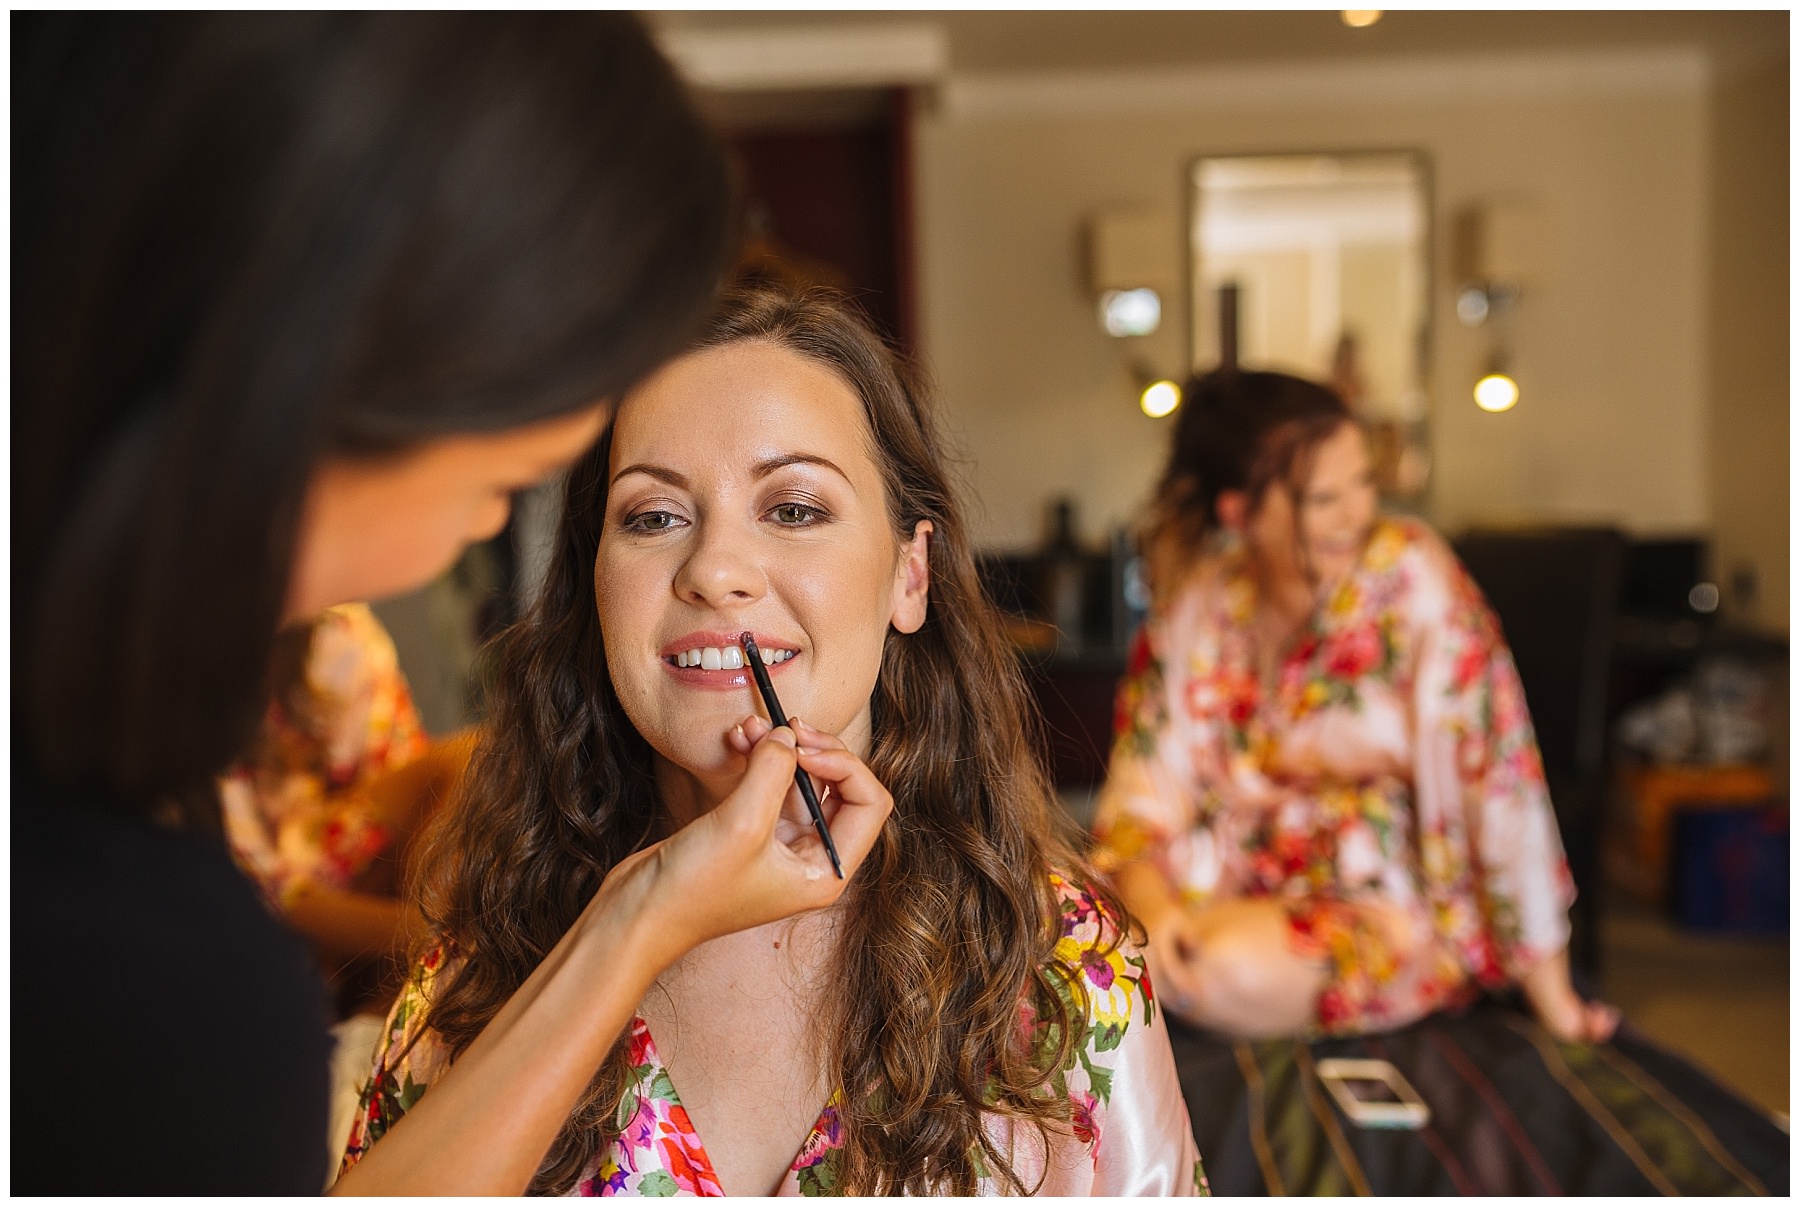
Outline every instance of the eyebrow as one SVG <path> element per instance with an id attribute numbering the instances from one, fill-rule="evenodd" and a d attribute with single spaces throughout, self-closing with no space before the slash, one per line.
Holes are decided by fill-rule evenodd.
<path id="1" fill-rule="evenodd" d="M 814 465 L 833 471 L 848 484 L 850 480 L 844 470 L 828 458 L 814 454 L 795 452 L 775 456 L 758 461 L 752 467 L 753 477 L 760 479 L 790 465 Z M 611 479 L 612 484 L 631 474 L 642 474 L 682 489 L 689 489 L 689 478 L 673 469 L 652 463 L 634 463 L 619 470 Z"/>

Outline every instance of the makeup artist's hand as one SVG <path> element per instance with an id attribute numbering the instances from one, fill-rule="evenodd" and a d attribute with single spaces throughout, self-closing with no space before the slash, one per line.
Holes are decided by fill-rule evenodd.
<path id="1" fill-rule="evenodd" d="M 821 811 L 836 838 L 835 818 L 844 800 L 883 801 L 891 808 L 891 797 L 862 760 L 853 754 L 837 736 L 815 729 L 797 716 L 789 722 L 799 741 L 799 763 L 810 775 L 819 794 Z M 777 838 L 788 843 L 816 833 L 803 799 L 791 783 L 777 827 Z M 727 744 L 738 754 L 748 756 L 753 748 L 772 731 L 768 719 L 753 714 L 727 735 Z"/>
<path id="2" fill-rule="evenodd" d="M 834 903 L 874 844 L 892 808 L 892 797 L 863 763 L 834 738 L 801 725 L 802 746 L 790 728 L 771 730 L 762 718 L 751 717 L 727 739 L 749 762 L 742 782 L 726 800 L 668 838 L 618 864 L 608 876 L 600 896 L 635 898 L 655 922 L 658 943 L 668 947 L 662 954 L 671 962 L 702 941 Z M 811 774 L 822 790 L 822 807 L 847 877 L 840 881 L 793 785 L 796 762 Z"/>
<path id="3" fill-rule="evenodd" d="M 332 1189 L 337 1193 L 522 1195 L 544 1152 L 660 972 L 701 942 L 836 902 L 848 882 L 836 878 L 822 842 L 809 825 L 788 826 L 784 811 L 800 764 L 829 789 L 824 808 L 847 874 L 852 874 L 871 850 L 891 810 L 892 798 L 867 768 L 834 741 L 801 728 L 804 754 L 788 728 L 771 731 L 763 722 L 735 745 L 747 758 L 746 774 L 729 797 L 676 833 L 614 866 L 578 920 L 427 1094 Z"/>

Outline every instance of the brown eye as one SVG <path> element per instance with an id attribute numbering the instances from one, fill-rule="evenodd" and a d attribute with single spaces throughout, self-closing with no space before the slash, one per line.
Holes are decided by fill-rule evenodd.
<path id="1" fill-rule="evenodd" d="M 790 527 L 805 527 L 824 518 L 824 513 L 815 507 L 795 502 L 778 504 L 768 514 L 778 525 Z"/>
<path id="2" fill-rule="evenodd" d="M 677 517 L 666 511 L 651 510 L 636 513 L 626 518 L 622 526 L 628 531 L 642 533 L 651 533 L 667 531 L 676 526 Z"/>

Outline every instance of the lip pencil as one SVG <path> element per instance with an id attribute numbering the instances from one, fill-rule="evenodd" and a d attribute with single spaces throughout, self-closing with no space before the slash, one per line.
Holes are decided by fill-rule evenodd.
<path id="1" fill-rule="evenodd" d="M 774 726 L 781 727 L 790 725 L 777 698 L 753 635 L 747 631 L 740 634 L 740 641 L 756 683 Z M 814 825 L 824 844 L 838 879 L 845 879 L 839 856 L 823 815 L 819 801 L 809 776 L 803 769 L 796 767 L 795 782 L 807 806 Z"/>

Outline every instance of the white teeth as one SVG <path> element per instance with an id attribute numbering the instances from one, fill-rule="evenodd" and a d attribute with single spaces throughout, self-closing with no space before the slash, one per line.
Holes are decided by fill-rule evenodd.
<path id="1" fill-rule="evenodd" d="M 721 647 L 700 647 L 684 651 L 678 651 L 673 657 L 674 664 L 681 668 L 696 668 L 708 670 L 736 670 L 745 667 L 745 657 L 741 648 L 737 646 Z M 793 650 L 758 647 L 763 664 L 770 666 L 777 665 L 791 659 L 797 655 L 797 651 Z"/>

